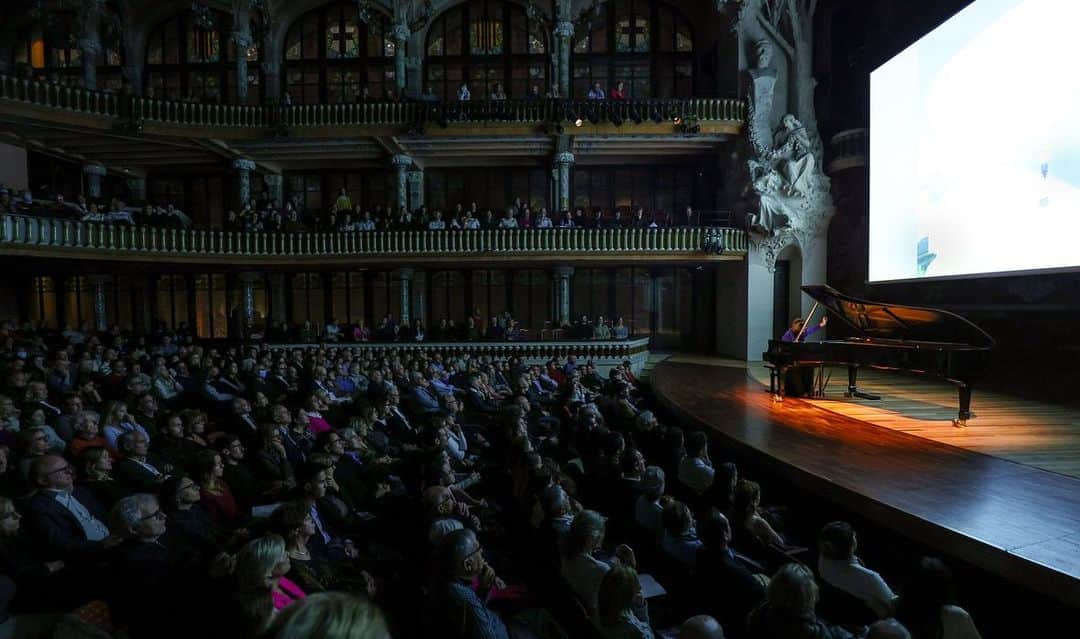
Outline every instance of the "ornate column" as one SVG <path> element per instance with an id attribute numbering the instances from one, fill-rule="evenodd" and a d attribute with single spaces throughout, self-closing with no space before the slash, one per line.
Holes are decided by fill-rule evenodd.
<path id="1" fill-rule="evenodd" d="M 236 65 L 235 69 L 236 79 L 236 103 L 247 104 L 248 88 L 248 71 L 246 54 L 254 42 L 248 22 L 245 18 L 232 33 L 232 39 L 235 45 L 236 53 Z"/>
<path id="2" fill-rule="evenodd" d="M 81 61 L 85 88 L 92 90 L 97 90 L 96 73 L 96 67 L 103 48 L 100 40 L 99 31 L 101 13 L 105 5 L 105 0 L 82 0 L 79 12 L 81 31 L 77 44 L 81 54 Z"/>
<path id="3" fill-rule="evenodd" d="M 394 272 L 400 282 L 400 317 L 399 326 L 403 327 L 407 325 L 411 322 L 411 287 L 414 271 L 410 268 L 402 268 Z"/>
<path id="4" fill-rule="evenodd" d="M 405 94 L 407 84 L 406 61 L 406 46 L 411 34 L 408 24 L 398 23 L 392 26 L 391 33 L 395 46 L 395 54 L 394 58 L 395 66 L 395 76 L 396 90 L 398 99 L 402 98 Z"/>
<path id="5" fill-rule="evenodd" d="M 78 41 L 78 46 L 81 52 L 81 60 L 83 75 L 84 87 L 90 90 L 97 90 L 96 73 L 96 69 L 98 58 L 103 49 L 98 35 L 96 30 L 92 33 L 86 33 Z"/>
<path id="6" fill-rule="evenodd" d="M 233 168 L 237 170 L 237 183 L 239 204 L 240 208 L 250 201 L 250 178 L 251 172 L 255 170 L 256 166 L 252 160 L 246 159 L 237 159 L 233 161 Z"/>
<path id="7" fill-rule="evenodd" d="M 574 32 L 574 24 L 570 21 L 561 21 L 556 24 L 554 31 L 556 46 L 556 77 L 559 96 L 563 99 L 570 99 L 570 55 L 572 47 L 572 39 Z"/>
<path id="8" fill-rule="evenodd" d="M 422 169 L 416 169 L 407 172 L 408 194 L 408 201 L 413 209 L 418 209 L 424 205 L 425 192 L 424 181 L 424 173 Z"/>
<path id="9" fill-rule="evenodd" d="M 82 167 L 83 172 L 86 177 L 86 196 L 89 198 L 100 198 L 102 194 L 102 179 L 107 173 L 106 168 L 99 164 L 87 164 Z"/>
<path id="10" fill-rule="evenodd" d="M 107 275 L 93 275 L 88 278 L 92 285 L 93 301 L 94 323 L 97 331 L 102 332 L 108 330 L 107 302 L 107 286 L 111 281 L 111 276 Z"/>
<path id="11" fill-rule="evenodd" d="M 556 267 L 554 271 L 555 300 L 559 327 L 569 325 L 571 321 L 570 310 L 571 286 L 571 282 L 574 271 L 573 267 Z"/>
<path id="12" fill-rule="evenodd" d="M 267 104 L 276 104 L 280 103 L 283 93 L 280 75 L 280 61 L 275 58 L 262 61 L 261 66 L 263 73 L 263 102 Z M 263 57 L 266 57 L 265 52 Z"/>
<path id="13" fill-rule="evenodd" d="M 255 294 L 256 286 L 262 283 L 262 274 L 254 272 L 242 272 L 239 277 L 242 288 L 242 308 L 246 326 L 251 326 L 255 319 Z"/>
<path id="14" fill-rule="evenodd" d="M 266 184 L 270 199 L 276 207 L 281 207 L 284 205 L 283 198 L 283 177 L 281 174 L 269 173 L 263 176 L 264 183 Z"/>
<path id="15" fill-rule="evenodd" d="M 412 163 L 412 159 L 409 155 L 397 154 L 392 157 L 392 166 L 396 169 L 397 185 L 397 208 L 408 207 L 408 170 Z"/>
<path id="16" fill-rule="evenodd" d="M 556 203 L 558 211 L 567 211 L 570 207 L 570 193 L 569 188 L 570 170 L 570 166 L 574 164 L 575 158 L 574 154 L 569 152 L 562 152 L 555 155 L 554 161 L 557 171 L 557 178 L 555 191 L 556 195 Z"/>
<path id="17" fill-rule="evenodd" d="M 146 181 L 145 177 L 139 176 L 135 176 L 127 178 L 127 185 L 131 195 L 132 203 L 144 203 L 146 200 Z"/>

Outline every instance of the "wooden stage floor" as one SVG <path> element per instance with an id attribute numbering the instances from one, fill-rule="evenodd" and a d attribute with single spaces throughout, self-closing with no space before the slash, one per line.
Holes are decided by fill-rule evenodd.
<path id="1" fill-rule="evenodd" d="M 884 392 L 881 406 L 867 408 L 860 402 L 788 399 L 776 405 L 764 386 L 743 363 L 675 357 L 659 364 L 649 375 L 656 397 L 681 417 L 729 438 L 731 444 L 820 496 L 854 510 L 912 539 L 1071 605 L 1080 608 L 1080 478 L 1068 475 L 1080 464 L 1079 434 L 1066 432 L 1065 422 L 1047 418 L 1020 401 L 975 394 L 973 410 L 977 415 L 964 430 L 947 423 L 955 414 L 955 391 L 949 386 L 921 391 L 919 382 L 900 376 L 875 375 L 867 377 L 865 390 Z M 994 426 L 1002 431 L 996 442 Z M 836 375 L 832 387 L 840 390 Z"/>

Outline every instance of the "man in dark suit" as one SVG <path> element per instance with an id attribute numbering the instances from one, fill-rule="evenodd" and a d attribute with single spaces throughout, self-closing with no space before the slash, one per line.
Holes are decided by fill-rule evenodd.
<path id="1" fill-rule="evenodd" d="M 118 543 L 120 539 L 112 534 L 104 522 L 105 510 L 90 493 L 83 488 L 74 486 L 75 469 L 63 458 L 57 455 L 45 455 L 34 460 L 30 470 L 30 477 L 37 490 L 28 503 L 28 524 L 41 543 L 44 554 L 51 558 L 66 561 L 96 559 L 102 550 Z"/>
<path id="2" fill-rule="evenodd" d="M 238 397 L 233 399 L 230 405 L 230 414 L 225 423 L 225 429 L 239 438 L 247 448 L 254 449 L 257 445 L 259 424 L 253 415 L 250 402 L 246 398 Z"/>
<path id="3" fill-rule="evenodd" d="M 410 375 L 411 386 L 408 397 L 410 406 L 417 415 L 429 415 L 441 411 L 441 406 L 436 393 L 428 380 L 419 371 L 413 371 Z"/>
<path id="4" fill-rule="evenodd" d="M 131 490 L 137 492 L 157 492 L 168 475 L 169 467 L 156 459 L 149 456 L 147 439 L 143 434 L 137 431 L 130 431 L 122 434 L 118 439 L 118 449 L 123 458 L 115 464 L 116 477 Z"/>
<path id="5" fill-rule="evenodd" d="M 702 596 L 698 608 L 712 615 L 731 633 L 742 637 L 747 615 L 765 599 L 767 579 L 760 572 L 764 569 L 751 559 L 738 554 L 730 547 L 731 529 L 727 518 L 716 509 L 712 509 L 702 523 L 701 533 L 706 545 L 697 555 L 697 567 L 694 578 L 697 583 L 694 591 Z"/>
<path id="6" fill-rule="evenodd" d="M 469 416 L 484 415 L 493 415 L 498 413 L 500 409 L 495 403 L 488 399 L 479 388 L 479 378 L 473 374 L 468 380 L 468 386 L 466 392 L 465 403 Z"/>
<path id="7" fill-rule="evenodd" d="M 116 550 L 113 566 L 116 588 L 108 602 L 116 619 L 125 626 L 132 637 L 188 637 L 201 632 L 193 626 L 200 625 L 201 615 L 190 615 L 190 609 L 174 604 L 179 600 L 199 601 L 199 611 L 206 612 L 201 600 L 209 586 L 206 576 L 208 562 L 181 536 L 167 532 L 166 517 L 156 497 L 141 492 L 121 499 L 113 509 L 113 524 L 126 539 Z"/>

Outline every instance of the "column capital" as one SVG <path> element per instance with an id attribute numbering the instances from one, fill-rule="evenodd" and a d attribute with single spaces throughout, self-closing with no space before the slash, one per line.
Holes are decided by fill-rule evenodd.
<path id="1" fill-rule="evenodd" d="M 102 286 L 111 282 L 112 280 L 112 276 L 108 274 L 92 274 L 87 276 L 87 280 L 94 286 Z"/>
<path id="2" fill-rule="evenodd" d="M 575 163 L 575 157 L 573 153 L 567 152 L 562 152 L 554 155 L 554 163 L 558 165 L 567 165 Z"/>
<path id="3" fill-rule="evenodd" d="M 411 170 L 407 172 L 406 177 L 407 181 L 412 185 L 418 184 L 423 181 L 423 170 Z"/>
<path id="4" fill-rule="evenodd" d="M 391 36 L 399 46 L 403 43 L 408 40 L 412 33 L 407 24 L 401 23 L 394 23 L 391 28 Z"/>
<path id="5" fill-rule="evenodd" d="M 561 21 L 557 22 L 553 30 L 556 37 L 572 37 L 575 29 L 573 22 L 569 21 Z"/>
<path id="6" fill-rule="evenodd" d="M 566 266 L 560 266 L 553 269 L 556 278 L 561 279 L 568 279 L 572 277 L 574 273 L 574 267 Z"/>
<path id="7" fill-rule="evenodd" d="M 392 166 L 400 168 L 406 168 L 412 165 L 413 160 L 412 160 L 411 156 L 403 154 L 396 154 L 392 156 L 391 161 Z"/>
<path id="8" fill-rule="evenodd" d="M 411 268 L 399 268 L 394 271 L 395 276 L 404 281 L 411 281 L 413 277 L 415 271 Z"/>
<path id="9" fill-rule="evenodd" d="M 233 168 L 239 171 L 253 171 L 257 168 L 255 162 L 249 159 L 235 159 L 232 163 Z"/>
<path id="10" fill-rule="evenodd" d="M 278 173 L 267 173 L 263 175 L 263 179 L 264 183 L 268 186 L 272 186 L 281 185 L 283 181 L 283 175 Z"/>
<path id="11" fill-rule="evenodd" d="M 87 175 L 99 176 L 100 177 L 107 175 L 107 169 L 103 165 L 97 164 L 86 164 L 82 166 L 82 172 Z"/>
<path id="12" fill-rule="evenodd" d="M 236 44 L 237 50 L 237 57 L 239 58 L 241 54 L 246 54 L 246 50 L 251 47 L 254 42 L 254 39 L 249 28 L 241 28 L 231 32 L 231 40 Z"/>
<path id="13" fill-rule="evenodd" d="M 245 271 L 238 274 L 238 279 L 246 285 L 253 285 L 263 281 L 263 273 L 250 271 Z"/>
<path id="14" fill-rule="evenodd" d="M 103 49 L 103 46 L 97 33 L 89 33 L 78 39 L 77 44 L 78 48 L 82 51 L 83 55 L 88 55 L 95 56 L 101 53 Z"/>

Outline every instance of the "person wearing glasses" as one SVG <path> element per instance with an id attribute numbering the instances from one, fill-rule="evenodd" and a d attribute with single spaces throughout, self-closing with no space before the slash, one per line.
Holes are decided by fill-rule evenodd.
<path id="1" fill-rule="evenodd" d="M 181 601 L 198 601 L 204 606 L 214 606 L 199 594 L 209 590 L 210 559 L 191 546 L 183 535 L 168 531 L 167 517 L 156 495 L 137 493 L 119 500 L 111 512 L 110 519 L 113 530 L 125 539 L 116 549 L 110 569 L 116 589 L 108 600 L 111 615 L 116 623 L 126 628 L 130 637 L 186 637 L 199 635 L 197 628 L 204 625 L 206 618 L 213 618 L 214 610 L 205 608 L 202 612 L 207 616 L 193 615 L 187 606 L 176 605 Z"/>
<path id="2" fill-rule="evenodd" d="M 30 469 L 30 480 L 37 489 L 28 504 L 27 514 L 28 526 L 56 559 L 69 561 L 81 558 L 87 559 L 101 551 L 118 543 L 120 538 L 112 534 L 104 522 L 105 510 L 86 488 L 74 486 L 75 468 L 62 457 L 55 455 L 46 455 L 34 459 Z"/>

